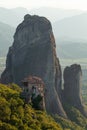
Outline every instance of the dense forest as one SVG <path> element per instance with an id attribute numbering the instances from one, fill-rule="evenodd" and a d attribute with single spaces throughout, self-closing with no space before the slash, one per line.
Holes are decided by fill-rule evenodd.
<path id="1" fill-rule="evenodd" d="M 1 84 L 0 85 L 0 130 L 33 130 L 37 129 L 35 130 L 86 130 L 87 128 L 86 123 L 87 125 L 87 120 L 83 117 L 79 111 L 74 108 L 67 105 L 68 107 L 68 109 L 66 108 L 67 111 L 69 108 L 70 112 L 68 112 L 68 116 L 70 119 L 70 120 L 62 118 L 57 115 L 54 116 L 54 118 L 50 116 L 44 111 L 36 110 L 33 107 L 32 109 L 32 105 L 26 104 L 25 105 L 24 99 L 21 98 L 21 95 L 22 89 L 18 86 L 14 84 L 9 84 L 8 86 Z M 73 121 L 70 121 L 71 120 Z"/>
<path id="2" fill-rule="evenodd" d="M 62 128 L 49 116 L 44 112 L 35 110 L 30 106 L 29 105 L 24 103 L 23 99 L 20 98 L 21 89 L 16 85 L 11 85 L 7 86 L 0 84 L 0 130 L 21 130 L 19 129 L 24 130 L 44 130 L 48 129 L 51 130 L 49 129 L 58 130 L 62 130 Z"/>

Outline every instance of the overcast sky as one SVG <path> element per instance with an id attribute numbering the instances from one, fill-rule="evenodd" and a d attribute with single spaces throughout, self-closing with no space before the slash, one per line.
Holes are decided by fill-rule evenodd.
<path id="1" fill-rule="evenodd" d="M 87 0 L 0 0 L 0 6 L 2 7 L 11 8 L 20 7 L 24 7 L 28 9 L 36 8 L 44 6 L 54 7 L 58 8 L 71 9 L 76 9 L 87 10 Z"/>

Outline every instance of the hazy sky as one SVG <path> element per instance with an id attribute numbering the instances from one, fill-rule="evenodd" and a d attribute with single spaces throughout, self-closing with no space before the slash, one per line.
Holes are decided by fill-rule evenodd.
<path id="1" fill-rule="evenodd" d="M 0 6 L 3 7 L 11 8 L 16 7 L 24 7 L 28 9 L 40 7 L 45 6 L 47 6 L 59 8 L 72 9 L 76 9 L 87 10 L 87 0 L 0 0 Z"/>

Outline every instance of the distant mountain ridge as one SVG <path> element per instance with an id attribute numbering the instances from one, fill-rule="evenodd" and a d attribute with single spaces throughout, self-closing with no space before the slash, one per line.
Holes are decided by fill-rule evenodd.
<path id="1" fill-rule="evenodd" d="M 63 44 L 61 41 L 57 46 L 57 53 L 60 58 L 64 58 L 65 60 L 65 58 L 70 59 L 74 59 L 78 58 L 76 59 L 83 58 L 87 58 L 87 42 L 82 42 L 68 41 L 63 41 Z"/>
<path id="2" fill-rule="evenodd" d="M 6 56 L 9 46 L 11 45 L 13 41 L 13 37 L 15 30 L 14 28 L 6 24 L 0 22 L 0 56 Z"/>
<path id="3" fill-rule="evenodd" d="M 87 13 L 85 13 L 71 17 L 67 18 L 65 18 L 62 20 L 58 21 L 53 24 L 54 33 L 56 38 L 57 47 L 57 51 L 60 58 L 86 58 L 87 56 Z"/>
<path id="4" fill-rule="evenodd" d="M 69 10 L 57 8 L 47 7 L 42 7 L 37 9 L 33 9 L 28 13 L 32 14 L 36 14 L 41 16 L 45 16 L 46 17 L 53 23 L 57 21 L 61 20 L 68 17 L 74 16 L 80 14 L 84 13 L 83 12 L 82 10 Z"/>
<path id="5" fill-rule="evenodd" d="M 25 8 L 20 7 L 11 9 L 4 8 L 0 7 L 0 21 L 4 23 L 8 24 L 14 27 L 18 27 L 17 26 L 23 19 L 24 15 L 29 13 L 32 14 L 36 14 L 38 15 L 47 17 L 50 21 L 51 19 L 51 22 L 54 22 L 62 19 L 66 17 L 74 16 L 75 15 L 80 14 L 84 11 L 76 10 L 67 10 L 55 8 L 48 7 L 50 8 L 46 7 L 44 7 L 37 9 L 28 10 Z"/>
<path id="6" fill-rule="evenodd" d="M 83 11 L 77 10 L 66 10 L 54 8 L 42 7 L 44 8 L 35 9 L 28 11 L 27 9 L 19 7 L 19 8 L 10 9 L 2 8 L 0 7 L 0 27 L 0 43 L 1 47 L 0 52 L 0 56 L 6 55 L 9 47 L 9 45 L 10 47 L 13 41 L 13 35 L 15 31 L 14 31 L 17 25 L 21 22 L 23 18 L 26 13 L 34 14 L 38 14 L 42 16 L 46 16 L 49 20 L 50 19 L 53 24 L 53 30 L 55 37 L 57 45 L 58 54 L 60 57 L 61 58 L 67 58 L 71 57 L 74 58 L 76 53 L 77 52 L 73 52 L 77 49 L 78 54 L 80 54 L 76 56 L 79 57 L 85 57 L 87 56 L 86 52 L 87 44 L 86 46 L 87 40 L 87 12 L 83 13 Z M 72 47 L 74 48 L 72 52 L 71 48 Z M 68 49 L 71 50 L 70 54 L 68 50 Z M 83 49 L 83 44 L 84 42 L 84 48 L 86 49 Z M 85 51 L 83 53 L 82 49 L 83 50 Z M 66 43 L 66 47 L 65 45 Z M 76 47 L 75 45 L 76 43 Z M 81 46 L 81 50 L 80 48 Z"/>
<path id="7" fill-rule="evenodd" d="M 0 21 L 11 26 L 15 27 L 23 20 L 23 16 L 28 13 L 27 9 L 23 8 L 19 8 L 9 9 L 0 7 Z"/>
<path id="8" fill-rule="evenodd" d="M 82 39 L 87 41 L 87 13 L 83 13 L 83 14 L 73 16 L 68 18 L 64 18 L 63 20 L 58 21 L 53 24 L 54 32 L 56 36 L 56 38 L 61 39 L 65 37 L 67 38 L 76 39 L 80 39 L 78 40 Z"/>

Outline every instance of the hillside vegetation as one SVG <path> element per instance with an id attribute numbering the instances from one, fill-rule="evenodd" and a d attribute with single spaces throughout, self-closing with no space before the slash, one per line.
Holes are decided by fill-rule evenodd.
<path id="1" fill-rule="evenodd" d="M 21 91 L 22 91 L 20 87 L 14 84 L 11 84 L 8 86 L 1 84 L 0 85 L 0 130 L 86 130 L 86 125 L 87 121 L 81 114 L 81 113 L 74 108 L 70 108 L 69 106 L 70 113 L 68 113 L 69 118 L 70 120 L 65 119 L 56 115 L 53 117 L 56 119 L 54 120 L 52 117 L 46 114 L 46 112 L 41 111 L 33 109 L 32 106 L 29 105 L 24 103 L 24 101 L 20 96 Z M 57 124 L 55 121 L 55 120 L 58 122 Z M 70 121 L 71 120 L 73 121 Z"/>
<path id="2" fill-rule="evenodd" d="M 0 130 L 62 130 L 62 128 L 49 116 L 44 112 L 40 111 L 37 111 L 35 110 L 30 106 L 26 104 L 24 104 L 24 101 L 20 98 L 20 94 L 21 90 L 17 85 L 11 85 L 7 86 L 0 84 Z"/>

